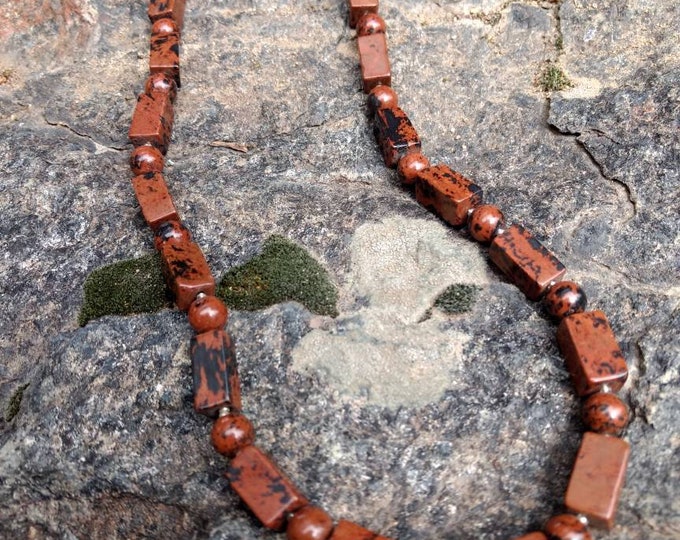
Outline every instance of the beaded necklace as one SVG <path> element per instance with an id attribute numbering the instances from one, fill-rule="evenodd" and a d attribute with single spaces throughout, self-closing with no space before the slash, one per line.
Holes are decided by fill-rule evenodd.
<path id="1" fill-rule="evenodd" d="M 465 228 L 473 239 L 489 246 L 489 259 L 532 301 L 541 300 L 549 314 L 558 322 L 557 340 L 578 395 L 584 398 L 583 412 L 588 431 L 584 434 L 565 496 L 566 513 L 550 518 L 541 532 L 532 532 L 514 540 L 591 540 L 590 526 L 611 529 L 625 474 L 630 446 L 619 438 L 628 421 L 627 407 L 615 394 L 627 380 L 627 366 L 604 312 L 586 310 L 586 295 L 577 283 L 562 280 L 567 270 L 528 230 L 517 224 L 507 224 L 499 207 L 483 203 L 483 191 L 477 184 L 443 164 L 432 165 L 421 152 L 421 142 L 407 115 L 398 105 L 397 95 L 391 88 L 391 74 L 385 34 L 386 24 L 378 14 L 378 0 L 348 0 L 350 26 L 356 30 L 363 91 L 368 95 L 369 114 L 386 167 L 395 168 L 403 186 L 414 189 L 416 200 L 454 228 Z M 148 13 L 151 22 L 150 75 L 136 105 L 128 135 L 134 147 L 130 160 L 133 188 L 144 218 L 154 232 L 154 244 L 161 257 L 164 274 L 179 309 L 188 312 L 188 320 L 195 333 L 190 346 L 194 385 L 194 410 L 214 419 L 211 437 L 214 449 L 231 460 L 225 474 L 232 488 L 258 520 L 268 529 L 285 530 L 289 540 L 389 540 L 347 520 L 335 523 L 323 509 L 312 505 L 300 491 L 256 445 L 253 426 L 242 412 L 238 371 L 232 341 L 225 328 L 229 310 L 215 295 L 215 282 L 201 250 L 179 218 L 163 176 L 164 158 L 170 139 L 174 117 L 173 106 L 180 83 L 179 48 L 185 0 L 149 0 Z"/>

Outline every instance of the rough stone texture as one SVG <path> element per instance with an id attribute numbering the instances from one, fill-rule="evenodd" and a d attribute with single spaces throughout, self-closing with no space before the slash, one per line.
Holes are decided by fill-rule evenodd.
<path id="1" fill-rule="evenodd" d="M 230 324 L 240 361 L 244 405 L 253 419 L 260 444 L 315 503 L 382 534 L 401 539 L 505 539 L 539 527 L 560 505 L 580 436 L 579 407 L 555 344 L 554 327 L 541 310 L 491 269 L 471 313 L 447 317 L 436 313 L 422 324 L 441 341 L 463 335 L 462 355 L 439 360 L 454 365 L 456 380 L 417 405 L 404 399 L 409 377 L 383 402 L 356 393 L 338 369 L 331 374 L 307 356 L 307 370 L 294 370 L 310 330 L 330 330 L 353 314 L 369 315 L 382 289 L 378 279 L 359 285 L 353 250 L 360 227 L 388 227 L 395 217 L 439 223 L 398 186 L 394 172 L 385 169 L 366 120 L 353 33 L 346 28 L 344 0 L 188 2 L 183 34 L 182 83 L 166 173 L 173 197 L 217 276 L 252 257 L 271 233 L 283 234 L 308 249 L 326 266 L 340 289 L 339 322 L 314 317 L 295 303 L 252 313 L 234 312 Z M 191 410 L 188 323 L 179 312 L 102 319 L 77 329 L 82 283 L 94 268 L 151 252 L 151 237 L 135 204 L 129 181 L 127 133 L 136 97 L 146 77 L 149 28 L 144 2 L 117 0 L 33 0 L 0 4 L 0 290 L 5 308 L 0 315 L 0 404 L 28 382 L 18 413 L 0 432 L 0 538 L 207 538 L 225 540 L 270 538 L 241 508 L 222 476 L 226 464 L 209 446 L 209 424 Z M 601 538 L 620 540 L 665 540 L 680 535 L 680 474 L 678 430 L 680 349 L 678 204 L 679 4 L 671 0 L 398 2 L 383 0 L 395 86 L 433 164 L 443 161 L 481 185 L 510 221 L 522 222 L 554 251 L 588 293 L 591 308 L 606 312 L 632 369 L 626 389 L 633 413 L 627 436 L 633 451 L 615 529 Z M 576 84 L 570 91 L 546 97 L 533 83 L 548 60 L 557 61 Z M 393 267 L 384 282 L 408 299 L 415 286 Z M 375 234 L 375 249 L 388 249 L 396 231 Z M 247 145 L 246 154 L 210 145 L 213 140 Z M 442 251 L 461 241 L 457 231 L 442 233 Z M 450 282 L 438 289 L 422 288 L 418 311 Z M 430 258 L 416 259 L 427 275 Z"/>

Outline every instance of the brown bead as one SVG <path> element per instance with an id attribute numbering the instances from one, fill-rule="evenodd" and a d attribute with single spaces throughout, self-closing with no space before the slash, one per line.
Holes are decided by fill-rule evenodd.
<path id="1" fill-rule="evenodd" d="M 162 18 L 155 21 L 152 26 L 151 31 L 152 34 L 165 34 L 178 33 L 178 29 L 176 23 L 172 20 L 168 18 Z"/>
<path id="2" fill-rule="evenodd" d="M 185 0 L 149 0 L 148 13 L 149 18 L 153 22 L 159 19 L 166 18 L 172 19 L 176 24 L 180 32 L 182 27 L 185 8 Z"/>
<path id="3" fill-rule="evenodd" d="M 379 0 L 349 0 L 349 24 L 351 28 L 355 27 L 362 16 L 367 13 L 377 13 L 379 4 Z"/>
<path id="4" fill-rule="evenodd" d="M 163 73 L 171 77 L 175 82 L 177 87 L 181 87 L 180 76 L 179 47 L 179 33 L 171 33 L 169 34 L 152 34 L 150 41 L 149 69 L 151 74 L 158 73 Z"/>
<path id="5" fill-rule="evenodd" d="M 135 148 L 132 152 L 130 158 L 130 167 L 135 175 L 145 174 L 151 172 L 162 172 L 164 167 L 164 158 L 161 152 L 154 147 L 149 145 L 143 145 Z"/>
<path id="6" fill-rule="evenodd" d="M 385 33 L 386 29 L 386 23 L 377 13 L 365 13 L 359 20 L 356 26 L 357 32 L 357 36 L 363 36 L 380 33 Z"/>
<path id="7" fill-rule="evenodd" d="M 213 417 L 218 413 L 221 408 L 229 407 L 237 410 L 241 409 L 240 385 L 235 354 L 230 336 L 225 330 L 214 330 L 193 336 L 190 343 L 194 388 L 194 408 L 198 413 Z"/>
<path id="8" fill-rule="evenodd" d="M 398 179 L 399 178 L 403 185 L 412 185 L 415 183 L 419 173 L 429 167 L 430 165 L 428 158 L 419 152 L 417 152 L 408 154 L 399 160 L 397 168 Z"/>
<path id="9" fill-rule="evenodd" d="M 629 454 L 629 445 L 621 439 L 595 433 L 585 432 L 565 494 L 565 505 L 570 511 L 585 515 L 594 527 L 609 529 L 613 527 L 618 502 L 625 478 Z"/>
<path id="10" fill-rule="evenodd" d="M 328 540 L 390 540 L 390 539 L 372 532 L 352 522 L 341 520 L 334 529 L 332 534 Z"/>
<path id="11" fill-rule="evenodd" d="M 153 73 L 147 80 L 145 84 L 145 93 L 152 96 L 157 93 L 164 94 L 168 94 L 172 102 L 174 103 L 177 93 L 177 86 L 173 78 L 164 73 Z"/>
<path id="12" fill-rule="evenodd" d="M 551 282 L 560 280 L 566 272 L 565 266 L 530 233 L 520 225 L 511 225 L 507 230 L 497 235 L 492 242 L 489 251 L 489 257 L 494 264 L 513 281 L 516 286 L 531 300 L 538 300 Z"/>
<path id="13" fill-rule="evenodd" d="M 299 510 L 289 519 L 286 531 L 288 540 L 327 540 L 333 528 L 333 522 L 331 518 L 323 509 L 311 505 L 303 507 Z"/>
<path id="14" fill-rule="evenodd" d="M 188 320 L 195 332 L 200 333 L 212 330 L 222 329 L 226 325 L 228 318 L 228 310 L 226 306 L 218 297 L 206 295 L 199 295 L 192 303 L 188 311 Z"/>
<path id="15" fill-rule="evenodd" d="M 628 423 L 628 409 L 625 403 L 615 395 L 610 393 L 596 393 L 589 397 L 585 402 L 583 406 L 583 419 L 588 429 L 594 432 L 608 435 L 619 436 L 623 431 Z"/>
<path id="16" fill-rule="evenodd" d="M 564 318 L 560 323 L 557 330 L 557 341 L 564 358 L 576 391 L 579 395 L 584 396 L 600 391 L 605 384 L 613 391 L 618 391 L 626 381 L 628 374 L 626 362 L 606 317 L 602 311 L 596 311 L 577 313 Z"/>
<path id="17" fill-rule="evenodd" d="M 556 318 L 561 319 L 572 314 L 583 312 L 587 306 L 587 298 L 582 288 L 574 282 L 570 281 L 561 281 L 552 286 L 544 298 L 543 302 L 549 314 Z"/>
<path id="18" fill-rule="evenodd" d="M 464 225 L 467 219 L 469 209 L 475 206 L 481 202 L 483 195 L 482 189 L 464 176 L 445 165 L 437 165 L 422 170 L 418 175 L 415 183 L 416 189 L 416 199 L 424 206 L 433 208 L 438 215 L 450 224 L 457 227 Z"/>
<path id="19" fill-rule="evenodd" d="M 178 220 L 161 223 L 155 231 L 154 238 L 154 244 L 156 249 L 160 251 L 162 244 L 168 242 L 190 242 L 192 237 L 190 231 Z"/>
<path id="20" fill-rule="evenodd" d="M 374 132 L 378 143 L 381 149 L 386 167 L 395 168 L 400 160 L 408 154 L 420 151 L 421 143 L 417 133 L 404 111 L 397 107 L 393 108 L 382 108 L 377 110 L 374 119 Z"/>
<path id="21" fill-rule="evenodd" d="M 498 207 L 487 204 L 478 206 L 471 213 L 468 224 L 468 228 L 471 236 L 477 241 L 481 243 L 490 243 L 496 235 L 498 228 L 503 227 L 505 223 L 504 216 Z"/>
<path id="22" fill-rule="evenodd" d="M 143 92 L 138 98 L 129 131 L 129 139 L 134 146 L 139 146 L 150 144 L 159 149 L 162 154 L 166 153 L 171 136 L 174 116 L 171 98 L 169 94 L 157 93 L 150 95 Z"/>
<path id="23" fill-rule="evenodd" d="M 220 417 L 214 422 L 211 434 L 211 440 L 213 445 L 217 452 L 230 458 L 232 458 L 243 448 L 250 445 L 254 442 L 255 436 L 253 427 L 250 421 L 244 415 L 231 413 Z"/>
<path id="24" fill-rule="evenodd" d="M 548 538 L 541 532 L 533 532 L 522 536 L 514 538 L 513 540 L 548 540 Z"/>
<path id="25" fill-rule="evenodd" d="M 368 95 L 368 105 L 370 113 L 375 113 L 376 110 L 383 108 L 394 108 L 398 106 L 398 97 L 395 91 L 391 87 L 383 85 L 378 85 L 371 90 Z"/>
<path id="26" fill-rule="evenodd" d="M 265 527 L 279 531 L 285 523 L 286 515 L 308 504 L 307 500 L 291 482 L 261 450 L 254 446 L 246 446 L 231 461 L 225 475 L 232 487 L 242 500 Z"/>
<path id="27" fill-rule="evenodd" d="M 385 85 L 390 86 L 391 82 L 391 71 L 387 48 L 387 44 L 385 34 L 380 33 L 371 35 L 359 36 L 357 40 L 363 85 L 363 89 L 365 93 L 369 93 L 371 89 L 378 85 Z"/>
<path id="28" fill-rule="evenodd" d="M 592 540 L 592 537 L 588 530 L 586 525 L 579 520 L 576 516 L 569 514 L 564 514 L 552 517 L 545 525 L 544 529 L 548 536 L 548 540 Z"/>
<path id="29" fill-rule="evenodd" d="M 141 209 L 142 214 L 146 222 L 153 230 L 157 229 L 160 224 L 172 220 L 179 220 L 178 214 L 171 197 L 162 173 L 158 172 L 149 172 L 142 175 L 138 175 L 132 179 L 133 188 Z"/>

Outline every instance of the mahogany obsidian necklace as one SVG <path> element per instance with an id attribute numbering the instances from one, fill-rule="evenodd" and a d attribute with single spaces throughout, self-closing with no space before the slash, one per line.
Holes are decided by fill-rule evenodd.
<path id="1" fill-rule="evenodd" d="M 586 310 L 586 295 L 577 283 L 562 280 L 567 270 L 528 230 L 517 224 L 507 224 L 499 208 L 483 203 L 482 188 L 444 164 L 432 165 L 422 153 L 420 139 L 405 113 L 398 106 L 397 94 L 392 89 L 384 21 L 378 14 L 378 0 L 348 0 L 350 27 L 356 28 L 361 76 L 376 137 L 387 167 L 395 168 L 403 185 L 414 188 L 416 200 L 455 228 L 466 227 L 473 239 L 489 245 L 489 259 L 532 301 L 541 300 L 558 323 L 557 339 L 576 391 L 584 399 L 583 414 L 588 431 L 584 433 L 565 496 L 566 513 L 550 518 L 541 532 L 531 532 L 514 540 L 591 540 L 589 526 L 607 529 L 612 527 L 627 464 L 630 446 L 619 438 L 629 419 L 626 405 L 615 394 L 627 379 L 627 366 L 604 312 Z M 228 308 L 215 295 L 215 282 L 203 254 L 178 216 L 162 171 L 174 120 L 173 105 L 180 82 L 179 47 L 185 0 L 149 0 L 148 13 L 151 22 L 150 75 L 136 105 L 128 136 L 135 147 L 130 158 L 133 187 L 144 218 L 154 233 L 154 243 L 161 256 L 164 274 L 179 309 L 188 312 L 188 320 L 196 334 L 191 338 L 190 352 L 193 371 L 195 411 L 214 419 L 211 437 L 215 449 L 230 460 L 225 474 L 232 488 L 267 529 L 285 530 L 289 540 L 389 540 L 345 519 L 335 523 L 323 509 L 311 505 L 302 493 L 256 445 L 252 424 L 242 413 L 239 378 L 232 342 L 226 328 Z"/>

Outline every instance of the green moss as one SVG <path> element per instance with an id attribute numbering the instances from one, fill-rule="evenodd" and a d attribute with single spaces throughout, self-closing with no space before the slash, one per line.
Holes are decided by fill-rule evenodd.
<path id="1" fill-rule="evenodd" d="M 477 293 L 481 288 L 473 285 L 459 284 L 449 286 L 442 294 L 440 294 L 434 302 L 435 307 L 448 314 L 457 314 L 469 312 L 476 301 Z"/>
<path id="2" fill-rule="evenodd" d="M 242 310 L 258 310 L 285 301 L 296 301 L 304 305 L 311 311 L 319 314 L 337 316 L 337 292 L 323 267 L 302 248 L 283 237 L 275 235 L 267 239 L 261 253 L 242 266 L 230 270 L 222 279 L 219 285 L 217 294 L 232 308 Z"/>
<path id="3" fill-rule="evenodd" d="M 23 396 L 24 392 L 29 385 L 29 383 L 25 383 L 27 384 L 20 385 L 11 397 L 6 409 L 5 414 L 5 421 L 9 422 L 18 414 Z"/>
<path id="4" fill-rule="evenodd" d="M 91 320 L 106 315 L 124 315 L 157 311 L 169 305 L 167 291 L 161 270 L 160 259 L 157 253 L 140 258 L 121 262 L 97 269 L 89 275 L 84 285 L 84 301 L 79 317 L 79 323 L 81 327 Z"/>
<path id="5" fill-rule="evenodd" d="M 555 46 L 558 51 L 562 51 L 564 47 L 564 43 L 563 38 L 561 35 L 557 37 L 555 42 Z"/>
<path id="6" fill-rule="evenodd" d="M 566 88 L 572 87 L 573 85 L 564 72 L 561 67 L 553 63 L 548 63 L 540 75 L 538 80 L 538 84 L 544 92 L 549 92 L 560 91 Z"/>

